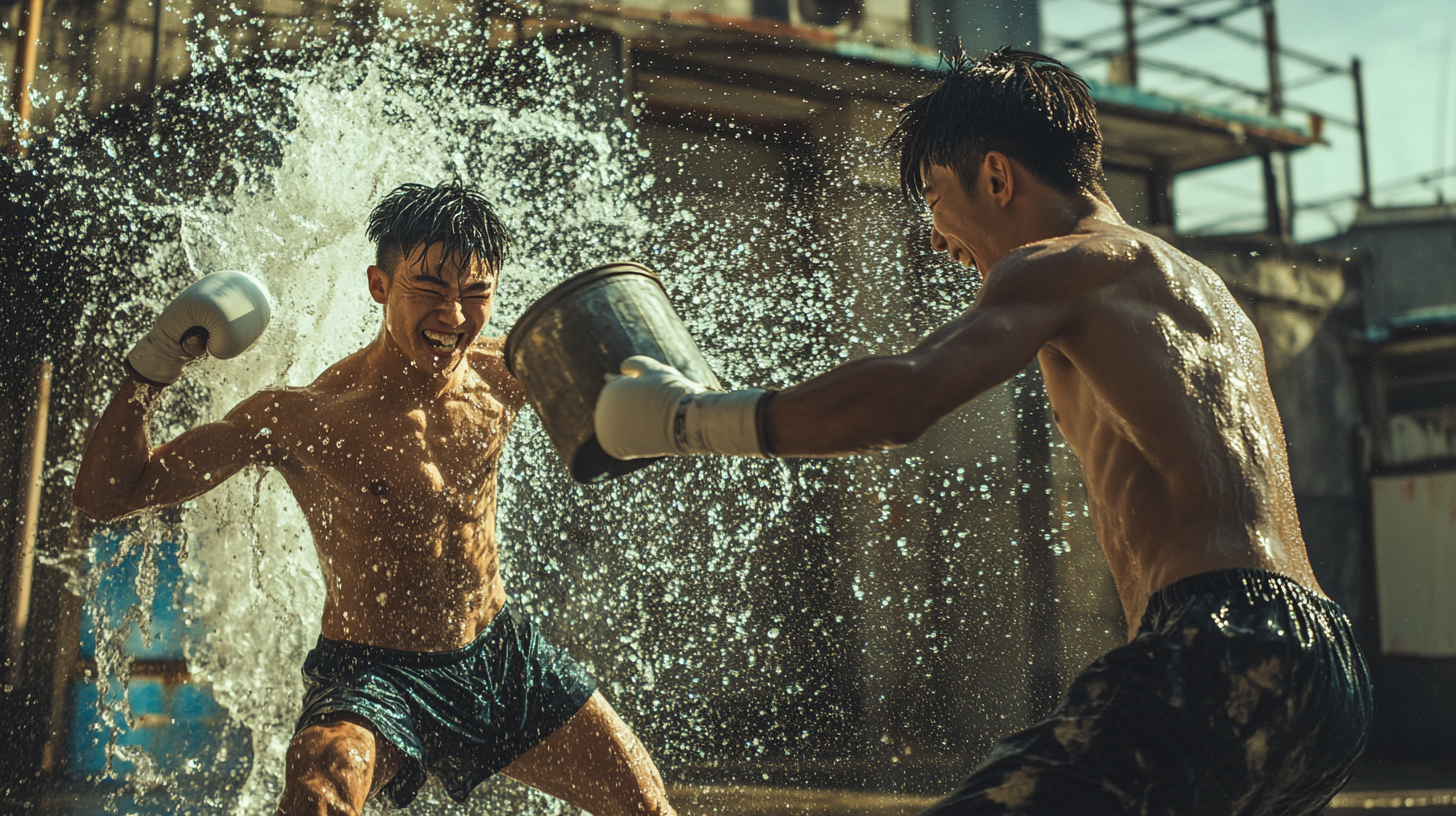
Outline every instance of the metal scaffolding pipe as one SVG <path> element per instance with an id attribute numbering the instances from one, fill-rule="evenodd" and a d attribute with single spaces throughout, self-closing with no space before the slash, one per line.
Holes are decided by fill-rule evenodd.
<path id="1" fill-rule="evenodd" d="M 39 32 L 44 10 L 44 0 L 27 0 L 21 12 L 19 23 L 15 81 L 12 96 L 12 109 L 18 119 L 12 147 L 18 155 L 26 155 L 30 138 L 29 122 L 31 114 L 29 91 L 36 75 Z"/>
<path id="2" fill-rule="evenodd" d="M 1272 235 L 1287 238 L 1292 234 L 1294 213 L 1292 162 L 1288 152 L 1277 155 L 1264 151 L 1262 158 L 1267 214 L 1267 231 Z M 1282 77 L 1280 67 L 1280 51 L 1273 0 L 1262 0 L 1261 7 L 1263 22 L 1264 43 L 1266 48 L 1268 79 L 1267 109 L 1271 116 L 1280 117 L 1284 109 Z"/>
<path id="3" fill-rule="evenodd" d="M 25 638 L 30 614 L 32 580 L 40 501 L 44 475 L 44 461 L 53 365 L 47 360 L 43 360 L 35 367 L 34 384 L 35 401 L 25 425 L 21 464 L 23 469 L 19 493 L 21 516 L 15 538 L 11 562 L 11 586 L 6 633 L 6 645 L 9 684 L 19 686 L 22 676 Z"/>
<path id="4" fill-rule="evenodd" d="M 1266 231 L 1270 236 L 1281 237 L 1288 235 L 1288 224 L 1286 220 L 1280 194 L 1280 180 L 1275 157 L 1271 152 L 1265 151 L 1260 154 L 1266 214 Z"/>
<path id="5" fill-rule="evenodd" d="M 1283 88 L 1280 61 L 1280 51 L 1273 0 L 1264 0 L 1261 7 L 1267 60 L 1268 82 L 1268 106 L 1270 115 L 1277 117 L 1283 112 Z"/>
<path id="6" fill-rule="evenodd" d="M 1353 81 L 1355 100 L 1356 129 L 1358 136 L 1361 183 L 1360 203 L 1364 206 L 1371 206 L 1372 200 L 1369 154 L 1361 63 L 1359 58 L 1353 58 L 1351 64 L 1350 70 Z"/>
<path id="7" fill-rule="evenodd" d="M 1123 0 L 1123 17 L 1125 48 L 1126 74 L 1127 84 L 1134 88 L 1138 86 L 1138 60 L 1136 31 L 1135 8 L 1136 0 Z"/>

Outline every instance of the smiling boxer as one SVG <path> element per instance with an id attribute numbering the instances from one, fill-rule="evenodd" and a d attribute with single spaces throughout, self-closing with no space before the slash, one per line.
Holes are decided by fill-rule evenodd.
<path id="1" fill-rule="evenodd" d="M 381 331 L 371 343 L 337 362 L 306 387 L 265 390 L 243 400 L 222 421 L 195 428 L 156 448 L 149 441 L 150 416 L 162 389 L 179 379 L 192 358 L 240 354 L 262 332 L 270 305 L 260 284 L 239 273 L 208 276 L 173 301 L 126 359 L 127 377 L 92 432 L 75 485 L 75 506 L 101 521 L 187 501 L 249 466 L 274 468 L 284 476 L 309 523 L 326 584 L 321 637 L 303 666 L 307 691 L 289 753 L 279 814 L 359 814 L 368 796 L 383 791 L 395 806 L 408 805 L 430 774 L 458 801 L 498 771 L 599 816 L 672 814 L 660 776 L 644 748 L 577 663 L 544 640 L 531 621 L 510 606 L 499 573 L 496 527 L 497 469 L 506 434 L 525 399 L 502 361 L 502 338 L 478 338 L 489 318 L 509 235 L 484 198 L 457 183 L 433 187 L 408 183 L 386 196 L 370 216 L 368 235 L 377 245 L 376 263 L 367 269 L 368 294 L 384 307 Z"/>

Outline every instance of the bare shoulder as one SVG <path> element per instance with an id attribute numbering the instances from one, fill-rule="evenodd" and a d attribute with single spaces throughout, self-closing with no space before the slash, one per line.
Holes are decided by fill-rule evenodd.
<path id="1" fill-rule="evenodd" d="M 504 366 L 504 355 L 506 335 L 488 337 L 478 336 L 472 344 L 469 351 L 473 359 L 485 359 L 498 360 Z"/>
<path id="2" fill-rule="evenodd" d="M 509 370 L 505 361 L 505 336 L 479 337 L 473 342 L 468 351 L 468 361 L 486 383 L 495 397 L 513 411 L 519 410 L 526 402 L 525 394 L 519 382 Z"/>
<path id="3" fill-rule="evenodd" d="M 278 466 L 282 460 L 278 454 L 284 449 L 284 441 L 297 435 L 298 412 L 295 408 L 295 389 L 282 388 L 261 390 L 245 398 L 232 408 L 219 425 L 227 428 L 228 437 L 238 450 L 247 451 L 251 462 L 268 466 Z"/>
<path id="4" fill-rule="evenodd" d="M 229 412 L 228 420 L 243 428 L 250 428 L 256 431 L 264 430 L 268 433 L 295 433 L 315 417 L 321 405 L 327 402 L 311 387 L 296 388 L 283 387 L 262 390 L 243 400 Z"/>
<path id="5" fill-rule="evenodd" d="M 332 364 L 322 372 L 306 387 L 295 391 L 308 393 L 316 397 L 332 392 L 342 393 L 359 388 L 365 379 L 361 370 L 365 351 L 361 349 L 350 354 Z"/>
<path id="6" fill-rule="evenodd" d="M 282 399 L 285 403 L 288 399 L 283 393 L 288 389 L 266 389 L 257 392 L 243 399 L 229 411 L 225 420 L 242 429 L 257 429 L 266 427 L 270 424 L 270 419 Z"/>
<path id="7" fill-rule="evenodd" d="M 986 278 L 982 302 L 1073 300 L 1124 280 L 1146 265 L 1153 252 L 1152 237 L 1131 229 L 1073 234 L 1026 245 L 1007 254 Z"/>
<path id="8" fill-rule="evenodd" d="M 259 415 L 271 432 L 292 435 L 308 434 L 335 415 L 344 415 L 356 410 L 358 401 L 367 400 L 372 390 L 360 375 L 358 363 L 359 353 L 355 352 L 331 365 L 304 387 L 282 387 L 261 391 L 239 405 L 237 410 L 246 407 L 249 421 L 259 421 Z"/>

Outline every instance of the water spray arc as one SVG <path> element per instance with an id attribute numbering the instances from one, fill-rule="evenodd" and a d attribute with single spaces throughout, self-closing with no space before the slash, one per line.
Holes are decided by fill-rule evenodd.
<path id="1" fill-rule="evenodd" d="M 487 191 L 523 241 L 504 273 L 494 333 L 503 333 L 526 306 L 575 269 L 628 256 L 650 261 L 712 365 L 728 382 L 785 383 L 855 355 L 907 342 L 968 303 L 974 287 L 929 259 L 913 218 L 848 148 L 820 153 L 757 128 L 686 126 L 650 109 L 622 119 L 618 37 L 582 27 L 499 50 L 476 49 L 495 28 L 465 16 L 409 27 L 387 17 L 367 20 L 372 38 L 321 34 L 271 58 L 230 50 L 204 20 L 192 34 L 194 77 L 160 96 L 156 134 L 135 138 L 120 119 L 60 122 L 48 132 L 46 179 L 58 193 L 28 192 L 49 214 L 41 249 L 71 260 L 56 273 L 57 291 L 78 304 L 67 355 L 93 361 L 94 379 L 58 385 L 63 444 L 75 456 L 89 415 L 115 384 L 114 363 L 168 297 L 205 272 L 238 267 L 262 278 L 278 300 L 274 326 L 246 357 L 196 364 L 158 409 L 159 440 L 224 412 L 257 388 L 305 384 L 327 363 L 368 340 L 380 317 L 363 292 L 363 214 L 396 183 L 463 175 Z M 677 461 L 590 491 L 571 486 L 533 417 L 521 420 L 503 464 L 501 527 L 508 591 L 599 676 L 618 708 L 645 732 L 667 773 L 684 784 L 723 781 L 936 790 L 1010 718 L 1028 718 L 1033 707 L 1015 689 L 1026 663 L 1023 612 L 1003 599 L 1003 587 L 1025 580 L 1026 562 L 1001 546 L 1011 528 L 1043 523 L 1053 535 L 1028 532 L 1024 546 L 1061 550 L 1085 525 L 1074 480 L 1029 480 L 1020 460 L 1017 384 L 949 423 L 911 453 L 846 463 Z M 171 769 L 114 740 L 134 716 L 112 690 L 94 696 L 113 790 L 202 812 L 270 810 L 298 698 L 297 667 L 315 633 L 323 589 L 304 522 L 277 476 L 248 472 L 184 507 L 117 528 L 117 556 L 98 550 L 89 572 L 72 554 L 45 553 L 90 601 L 130 558 L 156 563 L 168 549 L 182 549 L 176 602 L 201 627 L 185 646 L 191 679 L 206 683 L 251 757 L 244 767 L 203 762 Z M 119 690 L 133 682 L 127 635 L 150 618 L 158 572 L 138 571 L 136 612 L 103 621 L 94 665 Z M 1062 624 L 1107 634 L 1101 611 L 1090 602 Z M 1100 647 L 1094 638 L 1040 669 L 1054 674 Z M 469 810 L 486 810 L 525 795 L 497 785 Z M 1051 436 L 1036 438 L 1049 452 L 1042 474 L 1068 455 Z M 72 524 L 70 538 L 91 549 L 93 528 Z M 187 792 L 216 785 L 222 773 L 230 790 L 192 799 Z M 986 689 L 950 704 L 941 688 Z M 1034 483 L 1050 499 L 1035 506 L 1020 498 Z M 1090 580 L 1055 558 L 1071 584 Z"/>

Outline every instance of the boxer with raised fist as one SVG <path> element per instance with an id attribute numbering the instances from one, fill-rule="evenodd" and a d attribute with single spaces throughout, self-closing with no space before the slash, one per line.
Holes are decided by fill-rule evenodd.
<path id="1" fill-rule="evenodd" d="M 242 272 L 217 272 L 206 276 L 189 286 L 165 307 L 150 331 L 133 348 L 125 360 L 131 374 L 157 387 L 165 387 L 180 378 L 186 364 L 205 355 L 229 360 L 250 348 L 262 334 L 271 317 L 271 304 L 266 291 L 260 282 Z"/>
<path id="2" fill-rule="evenodd" d="M 453 798 L 463 802 L 474 787 L 498 771 L 599 816 L 672 814 L 660 776 L 642 745 L 575 660 L 545 641 L 529 618 L 509 604 L 499 572 L 496 530 L 497 468 L 507 432 L 525 397 L 502 360 L 503 338 L 482 338 L 508 241 L 506 229 L 482 196 L 457 184 L 429 187 L 412 183 L 390 193 L 371 214 L 368 236 L 377 243 L 375 263 L 366 270 L 369 295 L 384 307 L 381 330 L 372 342 L 331 366 L 307 387 L 270 389 L 245 398 L 222 421 L 201 425 L 156 448 L 149 441 L 150 415 L 162 389 L 181 378 L 185 365 L 205 354 L 223 358 L 239 355 L 261 335 L 272 309 L 262 286 L 242 273 L 216 273 L 193 283 L 170 304 L 125 359 L 128 376 L 93 430 L 76 480 L 74 502 L 100 521 L 186 501 L 250 466 L 273 467 L 283 475 L 308 520 L 327 587 L 320 639 L 303 666 L 307 690 L 288 755 L 280 814 L 360 813 L 368 796 L 381 792 L 400 808 L 410 803 L 428 776 L 435 776 Z"/>

